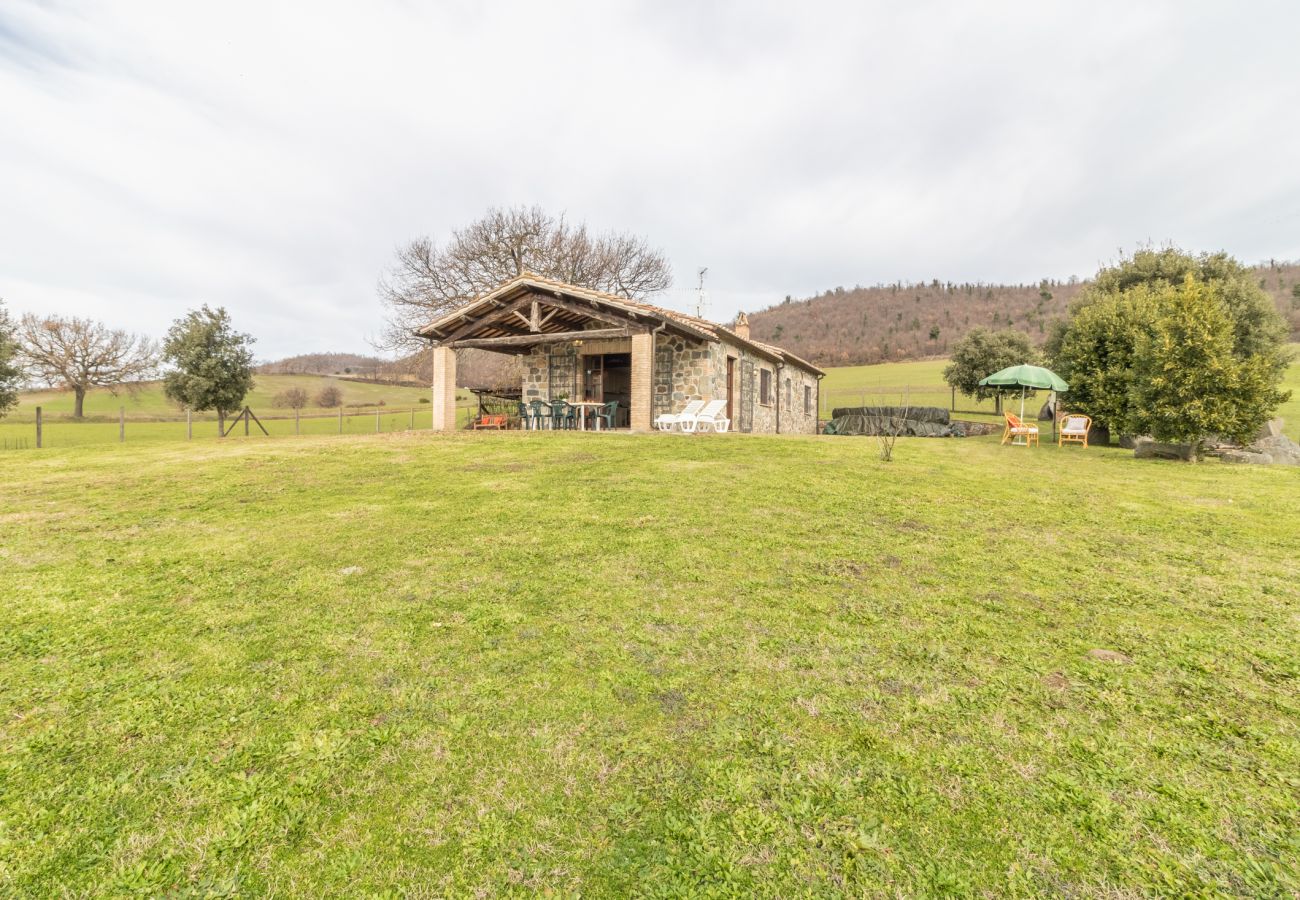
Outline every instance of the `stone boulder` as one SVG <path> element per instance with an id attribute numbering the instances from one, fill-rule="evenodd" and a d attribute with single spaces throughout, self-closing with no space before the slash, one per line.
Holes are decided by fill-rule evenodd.
<path id="1" fill-rule="evenodd" d="M 1219 454 L 1223 462 L 1235 464 L 1271 464 L 1275 461 L 1269 453 L 1260 453 L 1244 449 L 1231 449 L 1223 451 Z"/>
<path id="2" fill-rule="evenodd" d="M 1255 436 L 1256 441 L 1267 440 L 1271 438 L 1283 437 L 1284 420 L 1280 417 L 1269 420 L 1263 424 Z"/>
<path id="3" fill-rule="evenodd" d="M 1132 450 L 1136 448 L 1137 442 L 1142 436 L 1125 434 L 1119 436 L 1118 443 L 1119 448 Z"/>
<path id="4" fill-rule="evenodd" d="M 1138 437 L 1134 445 L 1134 456 L 1138 459 L 1165 459 L 1189 462 L 1196 462 L 1198 458 L 1197 447 L 1193 444 L 1173 444 L 1158 442 L 1148 437 Z"/>
<path id="5" fill-rule="evenodd" d="M 1281 434 L 1257 440 L 1242 450 L 1224 452 L 1223 457 L 1225 461 L 1265 464 L 1300 466 L 1300 444 Z M 1235 454 L 1245 458 L 1228 459 Z"/>

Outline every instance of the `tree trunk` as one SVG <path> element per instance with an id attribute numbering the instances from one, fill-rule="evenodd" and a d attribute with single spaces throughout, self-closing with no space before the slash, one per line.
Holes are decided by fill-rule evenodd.
<path id="1" fill-rule="evenodd" d="M 225 413 L 223 409 L 218 409 L 219 437 L 225 437 Z"/>
<path id="2" fill-rule="evenodd" d="M 74 386 L 74 417 L 79 419 L 83 417 L 84 408 L 85 388 L 81 386 Z"/>

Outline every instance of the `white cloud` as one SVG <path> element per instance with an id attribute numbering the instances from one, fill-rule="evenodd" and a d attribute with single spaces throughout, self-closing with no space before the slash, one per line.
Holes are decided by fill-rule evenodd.
<path id="1" fill-rule="evenodd" d="M 200 301 L 226 305 L 266 357 L 326 348 L 358 349 L 383 319 L 373 286 L 396 244 L 418 234 L 443 235 L 494 205 L 537 202 L 600 227 L 640 232 L 669 251 L 681 289 L 668 298 L 685 306 L 698 264 L 710 266 L 711 313 L 717 317 L 834 285 L 916 278 L 1017 280 L 1087 274 L 1119 249 L 1153 238 L 1255 258 L 1300 256 L 1300 123 L 1300 62 L 1290 46 L 1300 15 L 1290 3 L 1256 4 L 1244 11 L 1213 3 L 977 4 L 722 3 L 566 4 L 159 4 L 9 5 L 0 14 L 0 113 L 10 126 L 0 144 L 0 291 L 14 309 L 78 313 L 153 334 Z"/>

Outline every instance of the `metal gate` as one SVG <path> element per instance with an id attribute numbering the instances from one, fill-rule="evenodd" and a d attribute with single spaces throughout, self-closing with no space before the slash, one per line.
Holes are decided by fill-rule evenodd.
<path id="1" fill-rule="evenodd" d="M 576 348 L 570 346 L 565 348 L 552 351 L 548 357 L 548 399 L 554 400 L 562 398 L 573 400 L 579 400 L 577 384 L 578 369 Z"/>
<path id="2" fill-rule="evenodd" d="M 738 422 L 737 427 L 740 432 L 748 433 L 752 431 L 753 425 L 753 414 L 755 387 L 755 375 L 753 362 L 747 359 L 741 361 L 740 378 L 739 407 L 737 411 Z"/>

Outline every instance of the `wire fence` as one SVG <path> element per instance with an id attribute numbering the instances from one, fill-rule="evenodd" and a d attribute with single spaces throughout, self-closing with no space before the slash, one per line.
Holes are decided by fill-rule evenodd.
<path id="1" fill-rule="evenodd" d="M 270 413 L 254 412 L 255 421 L 238 420 L 236 413 L 225 419 L 226 437 L 221 436 L 221 423 L 215 415 L 128 417 L 122 411 L 117 419 L 78 420 L 70 416 L 43 415 L 38 407 L 34 420 L 18 422 L 0 420 L 0 451 L 74 447 L 104 444 L 177 441 L 248 440 L 305 435 L 358 435 L 431 429 L 432 424 L 431 405 L 406 408 L 377 407 L 365 408 L 342 408 L 333 411 L 308 413 L 279 410 Z M 459 405 L 457 411 L 457 424 L 464 427 L 473 419 L 477 406 Z"/>

